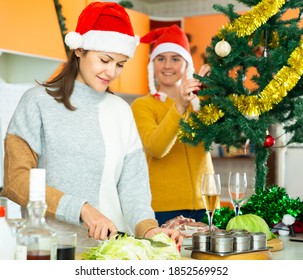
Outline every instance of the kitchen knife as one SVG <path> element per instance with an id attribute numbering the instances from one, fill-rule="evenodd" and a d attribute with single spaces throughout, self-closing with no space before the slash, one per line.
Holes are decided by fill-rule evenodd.
<path id="1" fill-rule="evenodd" d="M 157 241 L 152 240 L 152 239 L 141 237 L 137 237 L 129 234 L 125 232 L 118 231 L 116 237 L 121 236 L 127 236 L 132 237 L 139 240 L 148 240 L 154 248 L 155 247 L 167 247 L 171 245 L 168 244 L 163 242 Z M 109 237 L 109 234 L 108 235 Z"/>

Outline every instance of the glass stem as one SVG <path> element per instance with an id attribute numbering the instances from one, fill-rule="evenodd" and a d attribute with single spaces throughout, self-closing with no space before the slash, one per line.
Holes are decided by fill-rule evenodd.
<path id="1" fill-rule="evenodd" d="M 213 211 L 208 211 L 208 215 L 209 225 L 209 232 L 213 231 L 212 230 L 212 225 L 213 215 Z"/>
<path id="2" fill-rule="evenodd" d="M 240 207 L 237 203 L 235 206 L 235 216 L 238 216 L 239 214 Z"/>

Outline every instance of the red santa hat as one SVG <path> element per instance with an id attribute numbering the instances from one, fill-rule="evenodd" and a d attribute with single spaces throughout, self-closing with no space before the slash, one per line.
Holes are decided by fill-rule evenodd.
<path id="1" fill-rule="evenodd" d="M 158 92 L 155 85 L 154 76 L 154 72 L 153 61 L 156 56 L 162 53 L 167 52 L 174 52 L 182 56 L 188 63 L 186 76 L 189 78 L 193 78 L 194 68 L 192 59 L 190 51 L 190 47 L 188 39 L 184 31 L 175 24 L 171 26 L 159 28 L 152 30 L 147 34 L 140 39 L 140 43 L 148 43 L 153 45 L 150 56 L 148 67 L 148 77 L 149 87 L 150 93 L 164 102 L 168 96 L 162 92 Z M 195 97 L 195 100 L 192 102 L 196 110 L 199 102 Z"/>
<path id="2" fill-rule="evenodd" d="M 84 48 L 82 49 L 89 50 L 111 52 L 122 54 L 132 58 L 139 41 L 139 37 L 135 35 L 133 29 L 129 16 L 124 8 L 119 4 L 112 2 L 92 2 L 83 10 L 78 19 L 77 26 L 75 32 L 69 32 L 65 37 L 65 44 L 71 49 Z"/>

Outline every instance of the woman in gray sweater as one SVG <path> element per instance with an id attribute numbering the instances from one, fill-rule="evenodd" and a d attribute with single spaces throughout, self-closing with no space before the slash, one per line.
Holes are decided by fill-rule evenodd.
<path id="1" fill-rule="evenodd" d="M 110 82 L 119 76 L 127 60 L 133 57 L 138 41 L 127 13 L 119 4 L 112 2 L 93 2 L 84 9 L 79 17 L 76 32 L 71 32 L 66 35 L 65 42 L 71 49 L 70 57 L 60 73 L 49 81 L 28 90 L 23 96 L 13 116 L 8 129 L 5 142 L 5 164 L 4 189 L 2 195 L 25 207 L 28 201 L 29 189 L 29 172 L 32 167 L 46 168 L 47 185 L 46 189 L 47 221 L 54 229 L 75 231 L 78 236 L 78 249 L 89 246 L 95 246 L 97 241 L 106 239 L 108 235 L 113 235 L 119 230 L 142 237 L 151 237 L 159 232 L 164 232 L 174 240 L 178 246 L 182 244 L 182 238 L 178 231 L 163 229 L 159 227 L 152 210 L 148 171 L 144 153 L 130 107 L 123 99 L 112 94 L 108 89 Z"/>

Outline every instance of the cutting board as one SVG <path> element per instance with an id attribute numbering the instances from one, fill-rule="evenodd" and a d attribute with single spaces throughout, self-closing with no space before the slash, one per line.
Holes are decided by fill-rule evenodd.
<path id="1" fill-rule="evenodd" d="M 271 260 L 272 256 L 271 252 L 273 252 L 283 250 L 283 241 L 277 238 L 273 239 L 272 239 L 267 242 L 267 246 L 271 248 L 267 250 L 253 252 L 249 252 L 245 253 L 237 254 L 222 256 L 212 254 L 204 252 L 192 252 L 191 256 L 193 259 L 208 260 Z"/>
<path id="2" fill-rule="evenodd" d="M 260 251 L 252 252 L 237 254 L 222 256 L 207 253 L 203 252 L 192 252 L 191 256 L 193 259 L 206 260 L 270 260 L 272 259 L 272 255 L 270 251 L 268 250 L 263 250 L 265 251 Z"/>
<path id="3" fill-rule="evenodd" d="M 270 251 L 273 252 L 283 250 L 284 246 L 283 241 L 278 238 L 274 238 L 272 239 L 267 242 L 267 246 L 273 248 L 270 248 Z"/>

